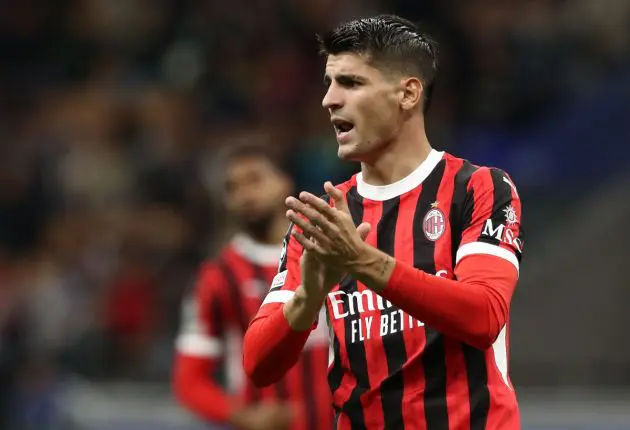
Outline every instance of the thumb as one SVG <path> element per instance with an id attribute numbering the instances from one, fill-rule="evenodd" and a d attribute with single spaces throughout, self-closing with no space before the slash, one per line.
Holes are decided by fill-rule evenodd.
<path id="1" fill-rule="evenodd" d="M 362 240 L 365 241 L 371 230 L 371 226 L 369 223 L 365 222 L 360 224 L 357 228 L 357 232 L 358 232 Z"/>
<path id="2" fill-rule="evenodd" d="M 329 181 L 324 183 L 324 188 L 326 192 L 331 198 L 334 203 L 334 207 L 340 210 L 349 214 L 350 213 L 342 192 L 333 186 L 333 184 Z"/>

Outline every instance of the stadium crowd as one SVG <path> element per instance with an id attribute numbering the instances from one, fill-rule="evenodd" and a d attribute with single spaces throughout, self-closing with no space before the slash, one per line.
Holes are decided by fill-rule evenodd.
<path id="1" fill-rule="evenodd" d="M 0 72 L 0 398 L 3 427 L 40 415 L 42 397 L 49 393 L 60 375 L 76 374 L 93 379 L 167 380 L 181 299 L 201 259 L 213 253 L 231 231 L 215 198 L 219 178 L 213 175 L 215 154 L 223 147 L 245 140 L 260 140 L 283 149 L 299 189 L 318 190 L 323 182 L 347 177 L 357 167 L 339 162 L 329 147 L 335 144 L 328 118 L 321 109 L 323 60 L 317 55 L 314 34 L 341 19 L 385 11 L 424 21 L 442 45 L 442 72 L 435 91 L 441 93 L 429 114 L 429 131 L 436 148 L 458 149 L 459 135 L 467 126 L 525 128 L 627 64 L 630 41 L 630 3 L 622 0 L 534 1 L 459 0 L 439 1 L 344 1 L 342 7 L 330 0 L 231 2 L 211 0 L 125 0 L 4 0 L 0 11 L 0 51 L 4 64 Z"/>

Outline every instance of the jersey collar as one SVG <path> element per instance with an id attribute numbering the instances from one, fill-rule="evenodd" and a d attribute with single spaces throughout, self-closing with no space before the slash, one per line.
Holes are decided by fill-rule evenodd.
<path id="1" fill-rule="evenodd" d="M 273 265 L 277 265 L 280 257 L 282 247 L 279 245 L 274 245 L 262 244 L 256 241 L 249 236 L 243 233 L 237 233 L 232 240 L 233 249 L 240 255 L 249 261 L 254 264 L 266 266 Z"/>
<path id="2" fill-rule="evenodd" d="M 442 159 L 444 152 L 432 149 L 426 159 L 412 172 L 407 176 L 394 183 L 380 186 L 367 184 L 363 179 L 362 173 L 358 173 L 356 177 L 357 185 L 357 191 L 360 196 L 364 198 L 376 201 L 383 201 L 391 199 L 406 193 L 419 186 L 431 173 Z"/>

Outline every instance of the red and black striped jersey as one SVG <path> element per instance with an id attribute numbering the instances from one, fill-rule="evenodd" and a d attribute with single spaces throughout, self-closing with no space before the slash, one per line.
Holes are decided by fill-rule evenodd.
<path id="1" fill-rule="evenodd" d="M 256 313 L 277 271 L 281 247 L 262 245 L 242 234 L 236 236 L 222 251 L 216 260 L 207 262 L 202 265 L 193 293 L 184 299 L 180 331 L 176 340 L 176 361 L 174 375 L 178 396 L 185 406 L 204 418 L 216 422 L 224 422 L 236 408 L 261 402 L 290 402 L 295 404 L 298 413 L 291 430 L 326 430 L 332 427 L 334 415 L 331 406 L 330 391 L 320 383 L 325 379 L 329 352 L 328 337 L 324 324 L 321 329 L 312 332 L 297 364 L 278 383 L 260 390 L 247 381 L 242 372 L 242 339 L 247 326 Z M 192 378 L 205 380 L 192 380 L 186 366 L 195 366 L 198 361 L 212 365 L 204 368 L 207 373 L 214 373 L 222 363 L 225 369 L 225 390 L 212 378 L 212 374 L 193 373 Z M 197 389 L 201 384 L 205 384 L 205 390 Z"/>
<path id="2" fill-rule="evenodd" d="M 521 428 L 515 392 L 508 375 L 509 304 L 518 274 L 523 246 L 521 223 L 521 201 L 511 177 L 500 169 L 477 166 L 446 153 L 433 150 L 425 161 L 409 176 L 391 185 L 373 186 L 365 183 L 360 173 L 336 188 L 343 191 L 355 224 L 367 222 L 373 226 L 366 242 L 395 257 L 397 261 L 432 279 L 443 278 L 445 287 L 467 288 L 470 277 L 462 272 L 492 270 L 499 266 L 512 281 L 503 293 L 488 292 L 501 297 L 489 303 L 487 313 L 503 314 L 488 342 L 461 335 L 457 327 L 439 330 L 413 317 L 352 278 L 346 277 L 328 295 L 326 307 L 332 353 L 328 371 L 328 380 L 332 393 L 338 429 L 514 430 Z M 256 318 L 264 318 L 292 297 L 300 282 L 299 257 L 303 251 L 297 241 L 288 233 L 278 275 Z M 468 324 L 486 328 L 486 313 L 475 316 L 457 315 L 460 325 Z"/>

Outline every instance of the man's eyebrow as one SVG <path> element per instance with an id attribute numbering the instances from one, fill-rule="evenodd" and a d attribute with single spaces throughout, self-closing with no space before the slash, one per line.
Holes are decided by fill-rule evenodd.
<path id="1" fill-rule="evenodd" d="M 343 82 L 344 81 L 348 82 L 352 81 L 360 83 L 364 83 L 368 81 L 365 77 L 359 75 L 353 74 L 340 74 L 335 76 L 335 80 L 339 82 Z M 332 81 L 331 77 L 327 73 L 322 80 L 325 85 L 329 85 Z"/>

